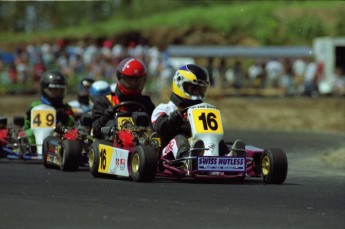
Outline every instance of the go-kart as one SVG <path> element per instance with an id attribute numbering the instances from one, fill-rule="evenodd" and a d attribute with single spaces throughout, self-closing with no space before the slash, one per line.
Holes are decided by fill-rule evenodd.
<path id="1" fill-rule="evenodd" d="M 157 165 L 158 159 L 157 154 L 159 146 L 159 139 L 150 127 L 150 118 L 146 112 L 142 104 L 136 102 L 129 101 L 122 102 L 113 107 L 113 111 L 115 114 L 114 119 L 109 121 L 101 130 L 104 137 L 103 139 L 95 139 L 90 148 L 89 155 L 89 163 L 90 171 L 94 177 L 103 177 L 107 175 L 129 177 L 135 181 L 142 182 L 152 181 L 155 177 L 157 169 Z M 123 111 L 124 107 L 126 111 Z"/>
<path id="2" fill-rule="evenodd" d="M 280 149 L 263 149 L 249 145 L 245 145 L 245 150 L 233 148 L 233 143 L 225 143 L 228 148 L 228 152 L 231 150 L 236 152 L 237 156 L 228 156 L 228 154 L 221 154 L 219 145 L 223 138 L 223 129 L 220 111 L 215 107 L 206 103 L 202 103 L 187 108 L 181 112 L 186 113 L 186 121 L 190 123 L 192 135 L 189 139 L 190 147 L 189 153 L 183 157 L 175 159 L 167 159 L 160 154 L 159 159 L 157 175 L 169 176 L 173 176 L 181 178 L 185 177 L 202 178 L 232 179 L 243 180 L 247 177 L 262 177 L 264 182 L 268 184 L 280 184 L 284 182 L 287 176 L 288 164 L 286 155 L 284 151 Z"/>
<path id="3" fill-rule="evenodd" d="M 7 158 L 13 159 L 36 160 L 42 160 L 42 145 L 43 141 L 47 136 L 52 135 L 56 124 L 56 112 L 55 108 L 44 104 L 36 106 L 31 109 L 31 128 L 36 143 L 29 143 L 28 137 L 27 137 L 23 128 L 24 124 L 24 117 L 18 117 L 14 119 L 14 127 L 7 130 L 7 141 L 4 142 L 5 146 L 2 147 L 4 151 Z M 6 134 L 4 132 L 3 136 L 4 138 Z"/>
<path id="4" fill-rule="evenodd" d="M 90 136 L 91 126 L 91 114 L 86 113 L 81 116 L 80 120 L 75 127 L 56 127 L 53 136 L 49 136 L 44 139 L 43 146 L 43 164 L 45 168 L 58 168 L 63 171 L 76 171 L 80 167 L 88 167 L 88 157 L 87 153 L 92 142 L 92 137 Z"/>
<path id="5" fill-rule="evenodd" d="M 0 117 L 0 127 L 1 125 L 0 132 L 0 158 L 17 159 L 21 158 L 23 156 L 20 152 L 18 136 L 19 134 L 23 129 L 24 123 L 24 117 L 14 117 L 13 120 L 13 125 L 8 125 L 6 117 Z"/>

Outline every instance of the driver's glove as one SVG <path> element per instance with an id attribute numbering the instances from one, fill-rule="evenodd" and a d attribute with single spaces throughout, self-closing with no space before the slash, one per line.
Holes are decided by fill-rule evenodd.
<path id="1" fill-rule="evenodd" d="M 104 116 L 109 120 L 113 119 L 115 114 L 113 109 L 114 108 L 110 106 L 110 107 L 107 108 L 104 113 Z"/>
<path id="2" fill-rule="evenodd" d="M 114 119 L 114 114 L 115 116 L 114 112 L 113 107 L 110 106 L 106 109 L 105 109 L 102 116 L 99 120 L 100 125 L 102 126 L 106 125 L 106 123 L 110 120 Z"/>
<path id="3" fill-rule="evenodd" d="M 59 122 L 63 124 L 64 125 L 66 125 L 67 124 L 69 119 L 69 115 L 63 110 L 59 110 L 56 112 L 57 118 L 57 122 Z"/>
<path id="4" fill-rule="evenodd" d="M 169 118 L 168 118 L 170 123 L 176 126 L 182 125 L 184 116 L 182 112 L 178 110 L 176 110 L 170 114 Z"/>

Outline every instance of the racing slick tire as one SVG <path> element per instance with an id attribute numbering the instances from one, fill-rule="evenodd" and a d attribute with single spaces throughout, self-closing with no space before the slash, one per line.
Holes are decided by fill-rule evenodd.
<path id="1" fill-rule="evenodd" d="M 91 145 L 90 147 L 89 154 L 89 167 L 90 171 L 94 178 L 95 177 L 104 177 L 107 175 L 98 172 L 100 160 L 99 144 L 112 145 L 108 142 L 110 141 L 100 140 L 96 139 Z"/>
<path id="2" fill-rule="evenodd" d="M 278 148 L 274 148 L 272 149 L 265 149 L 262 155 L 261 160 L 261 170 L 264 183 L 269 184 L 282 184 L 285 180 L 287 176 L 288 167 L 288 163 L 286 155 L 284 151 Z"/>
<path id="3" fill-rule="evenodd" d="M 62 142 L 62 146 L 63 152 L 62 150 L 60 169 L 63 171 L 77 171 L 80 164 L 81 158 L 82 145 L 80 141 L 64 140 Z"/>
<path id="4" fill-rule="evenodd" d="M 42 154 L 43 166 L 48 169 L 52 168 L 55 166 L 47 162 L 48 152 L 49 151 L 48 144 L 51 140 L 55 138 L 56 137 L 50 136 L 49 136 L 45 138 L 42 145 Z"/>
<path id="5" fill-rule="evenodd" d="M 151 146 L 147 146 L 137 145 L 131 157 L 130 166 L 131 175 L 133 180 L 139 182 L 150 182 L 155 178 L 157 169 L 158 161 L 157 153 L 156 152 L 155 147 Z"/>

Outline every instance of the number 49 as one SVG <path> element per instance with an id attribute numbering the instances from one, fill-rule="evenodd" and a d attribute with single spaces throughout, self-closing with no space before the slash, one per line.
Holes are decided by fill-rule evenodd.
<path id="1" fill-rule="evenodd" d="M 52 126 L 54 123 L 54 116 L 51 114 L 47 114 L 45 118 L 46 123 L 45 124 L 45 125 L 50 126 Z M 35 124 L 39 127 L 40 127 L 42 123 L 41 116 L 39 113 L 34 117 L 33 122 Z"/>

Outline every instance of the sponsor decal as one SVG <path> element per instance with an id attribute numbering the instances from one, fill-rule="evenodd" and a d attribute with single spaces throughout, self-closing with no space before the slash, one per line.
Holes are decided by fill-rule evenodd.
<path id="1" fill-rule="evenodd" d="M 170 152 L 174 152 L 174 148 L 176 148 L 176 140 L 174 139 L 173 138 L 163 150 L 163 156 L 165 156 Z"/>
<path id="2" fill-rule="evenodd" d="M 125 169 L 125 161 L 126 163 L 125 159 L 120 159 L 120 168 L 121 170 Z"/>
<path id="3" fill-rule="evenodd" d="M 126 159 L 120 158 L 116 158 L 115 161 L 115 166 L 120 168 L 121 170 L 125 169 L 126 161 Z M 119 155 L 120 157 L 122 156 L 120 155 Z"/>
<path id="4" fill-rule="evenodd" d="M 47 162 L 54 162 L 54 156 L 47 154 L 46 153 L 46 158 Z"/>
<path id="5" fill-rule="evenodd" d="M 107 156 L 106 154 L 107 160 L 107 166 L 109 170 L 105 173 L 116 175 L 124 176 L 128 177 L 129 175 L 128 166 L 127 166 L 129 154 L 129 152 L 130 151 L 121 149 L 114 147 L 109 147 L 109 152 L 107 149 Z"/>
<path id="6" fill-rule="evenodd" d="M 232 172 L 236 172 L 245 171 L 245 158 L 243 157 L 198 157 L 197 162 L 199 171 L 217 171 Z"/>

